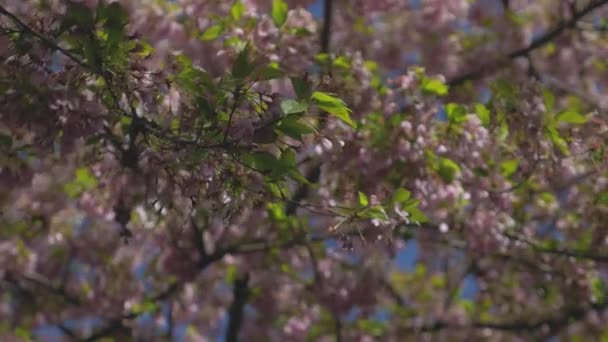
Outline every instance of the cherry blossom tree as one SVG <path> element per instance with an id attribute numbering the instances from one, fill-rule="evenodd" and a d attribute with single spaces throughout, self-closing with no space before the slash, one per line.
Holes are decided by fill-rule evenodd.
<path id="1" fill-rule="evenodd" d="M 608 0 L 422 0 L 222 1 L 200 0 L 0 0 L 0 336 L 7 341 L 133 340 L 226 341 L 594 340 L 608 339 L 608 228 L 608 116 Z"/>

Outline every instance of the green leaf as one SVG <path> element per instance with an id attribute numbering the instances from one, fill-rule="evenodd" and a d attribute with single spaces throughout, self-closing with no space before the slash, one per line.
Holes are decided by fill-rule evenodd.
<path id="1" fill-rule="evenodd" d="M 96 188 L 98 184 L 98 182 L 95 176 L 86 168 L 80 168 L 76 170 L 76 181 L 86 189 L 88 190 L 91 189 Z"/>
<path id="2" fill-rule="evenodd" d="M 466 119 L 466 108 L 463 106 L 458 104 L 452 103 L 448 103 L 445 107 L 448 120 L 450 123 L 454 123 L 456 124 L 464 122 Z"/>
<path id="3" fill-rule="evenodd" d="M 553 143 L 563 154 L 568 155 L 569 155 L 569 150 L 568 145 L 565 139 L 561 136 L 556 128 L 552 125 L 551 125 L 547 127 L 547 134 Z"/>
<path id="4" fill-rule="evenodd" d="M 91 30 L 94 28 L 95 22 L 93 13 L 90 8 L 89 8 L 83 4 L 72 2 L 68 2 L 66 11 L 62 19 L 61 30 L 69 29 L 75 26 L 82 29 L 87 30 Z"/>
<path id="5" fill-rule="evenodd" d="M 369 201 L 365 193 L 361 192 L 358 192 L 359 203 L 361 207 L 365 207 L 368 206 L 369 202 Z"/>
<path id="6" fill-rule="evenodd" d="M 270 126 L 263 127 L 255 131 L 253 137 L 253 142 L 260 144 L 270 144 L 275 143 L 278 137 L 278 134 L 276 133 L 274 125 L 268 125 Z"/>
<path id="7" fill-rule="evenodd" d="M 274 22 L 277 27 L 279 27 L 283 25 L 286 21 L 287 20 L 288 8 L 287 4 L 282 0 L 273 0 L 272 7 L 272 11 L 271 15 Z"/>
<path id="8" fill-rule="evenodd" d="M 449 87 L 441 81 L 437 79 L 428 78 L 424 78 L 422 82 L 422 90 L 427 93 L 433 94 L 441 96 L 444 96 L 448 94 Z"/>
<path id="9" fill-rule="evenodd" d="M 383 335 L 385 330 L 387 326 L 386 322 L 375 320 L 371 320 L 364 319 L 357 321 L 357 325 L 359 329 L 360 329 L 366 333 L 375 337 L 379 337 Z"/>
<path id="10" fill-rule="evenodd" d="M 223 25 L 217 24 L 215 24 L 205 30 L 201 37 L 202 40 L 207 41 L 213 40 L 217 38 L 223 33 L 224 29 Z"/>
<path id="11" fill-rule="evenodd" d="M 267 206 L 267 211 L 270 219 L 273 221 L 277 222 L 284 221 L 287 217 L 285 213 L 284 204 L 282 203 L 268 203 Z"/>
<path id="12" fill-rule="evenodd" d="M 290 77 L 291 82 L 295 93 L 296 93 L 298 100 L 306 100 L 306 101 L 310 98 L 311 94 L 311 91 L 310 86 L 305 77 Z"/>
<path id="13" fill-rule="evenodd" d="M 33 341 L 32 337 L 33 337 L 29 330 L 23 327 L 19 326 L 14 329 L 13 334 L 21 339 L 21 341 Z"/>
<path id="14" fill-rule="evenodd" d="M 281 157 L 281 161 L 285 163 L 286 166 L 290 167 L 295 168 L 296 164 L 296 154 L 294 150 L 290 148 L 287 148 L 282 151 Z"/>
<path id="15" fill-rule="evenodd" d="M 225 277 L 227 283 L 233 283 L 236 278 L 237 272 L 237 267 L 233 264 L 227 265 Z"/>
<path id="16" fill-rule="evenodd" d="M 373 219 L 377 219 L 385 222 L 390 220 L 384 208 L 380 205 L 376 206 L 370 207 L 362 211 L 362 216 L 368 218 Z"/>
<path id="17" fill-rule="evenodd" d="M 316 91 L 312 94 L 312 99 L 316 101 L 318 103 L 338 108 L 342 107 L 346 107 L 346 104 L 339 98 L 324 92 Z"/>
<path id="18" fill-rule="evenodd" d="M 0 147 L 4 147 L 8 149 L 9 149 L 12 147 L 13 143 L 13 139 L 11 135 L 0 133 Z"/>
<path id="19" fill-rule="evenodd" d="M 477 115 L 484 126 L 488 126 L 490 123 L 490 111 L 482 104 L 478 103 L 476 104 L 475 105 L 475 110 Z"/>
<path id="20" fill-rule="evenodd" d="M 337 117 L 352 127 L 356 127 L 355 123 L 354 123 L 350 117 L 350 110 L 343 101 L 339 98 L 323 92 L 315 91 L 312 95 L 312 99 L 317 105 L 321 109 Z"/>
<path id="21" fill-rule="evenodd" d="M 280 166 L 280 162 L 276 158 L 275 156 L 267 152 L 255 152 L 250 155 L 254 167 L 260 171 L 264 172 L 272 170 L 278 166 Z"/>
<path id="22" fill-rule="evenodd" d="M 280 69 L 277 63 L 271 63 L 259 69 L 258 73 L 259 80 L 268 80 L 280 78 L 284 76 L 284 72 Z"/>
<path id="23" fill-rule="evenodd" d="M 399 203 L 402 204 L 409 200 L 411 197 L 411 192 L 405 189 L 401 188 L 398 188 L 393 195 L 392 201 L 395 203 Z"/>
<path id="24" fill-rule="evenodd" d="M 299 117 L 296 115 L 290 115 L 279 122 L 277 126 L 278 130 L 292 138 L 297 140 L 301 140 L 302 135 L 310 134 L 314 132 L 314 130 L 308 126 L 299 122 Z"/>
<path id="25" fill-rule="evenodd" d="M 348 70 L 349 69 L 351 68 L 351 62 L 346 57 L 342 56 L 338 56 L 333 62 L 333 65 L 336 67 Z"/>
<path id="26" fill-rule="evenodd" d="M 250 49 L 247 44 L 239 53 L 232 68 L 232 74 L 235 79 L 244 79 L 251 74 L 255 67 L 254 63 L 250 63 L 249 59 Z"/>
<path id="27" fill-rule="evenodd" d="M 608 205 L 608 192 L 602 192 L 604 193 L 600 193 L 597 197 L 597 202 L 600 204 L 604 204 Z"/>
<path id="28" fill-rule="evenodd" d="M 149 313 L 157 311 L 159 307 L 157 303 L 152 300 L 148 299 L 140 303 L 135 303 L 133 306 L 132 311 L 138 313 Z"/>
<path id="29" fill-rule="evenodd" d="M 316 62 L 323 65 L 327 65 L 330 61 L 330 57 L 329 54 L 325 53 L 320 53 L 316 55 L 315 54 L 314 58 Z"/>
<path id="30" fill-rule="evenodd" d="M 409 214 L 410 221 L 411 220 L 415 222 L 422 223 L 428 222 L 429 220 L 425 214 L 417 207 L 410 207 L 405 209 Z"/>
<path id="31" fill-rule="evenodd" d="M 202 92 L 201 85 L 205 86 L 206 90 L 213 90 L 214 84 L 210 75 L 205 71 L 193 65 L 191 59 L 184 55 L 176 55 L 176 61 L 180 68 L 180 70 L 176 76 L 177 83 L 185 90 L 194 95 L 198 95 Z"/>
<path id="32" fill-rule="evenodd" d="M 294 168 L 288 171 L 288 175 L 294 180 L 300 183 L 310 185 L 311 183 L 296 169 Z"/>
<path id="33" fill-rule="evenodd" d="M 86 168 L 78 168 L 75 173 L 75 179 L 70 182 L 65 184 L 63 188 L 65 192 L 69 197 L 74 198 L 78 196 L 85 191 L 94 189 L 98 186 L 98 182 L 95 176 Z"/>
<path id="34" fill-rule="evenodd" d="M 550 112 L 553 110 L 555 102 L 555 97 L 553 94 L 553 93 L 546 89 L 544 89 L 542 93 L 543 93 L 543 102 L 545 107 L 548 112 Z"/>
<path id="35" fill-rule="evenodd" d="M 509 131 L 509 127 L 505 120 L 500 124 L 499 129 L 498 136 L 499 140 L 503 141 L 508 137 L 510 133 Z"/>
<path id="36" fill-rule="evenodd" d="M 244 5 L 241 1 L 236 1 L 234 5 L 231 8 L 230 12 L 233 19 L 237 21 L 241 19 L 242 15 L 245 13 L 245 9 L 246 9 Z"/>
<path id="37" fill-rule="evenodd" d="M 101 19 L 105 20 L 104 28 L 116 31 L 123 31 L 124 27 L 128 24 L 129 18 L 129 13 L 125 10 L 121 4 L 117 2 L 113 2 L 107 6 L 102 7 L 102 6 L 99 7 L 97 12 L 98 20 Z"/>
<path id="38" fill-rule="evenodd" d="M 583 124 L 587 122 L 587 118 L 583 115 L 578 112 L 574 111 L 568 110 L 558 114 L 557 117 L 558 122 L 561 122 L 573 124 Z"/>
<path id="39" fill-rule="evenodd" d="M 454 179 L 456 175 L 460 172 L 460 167 L 453 161 L 447 158 L 441 158 L 439 161 L 438 173 L 446 183 L 451 183 Z"/>
<path id="40" fill-rule="evenodd" d="M 509 160 L 506 160 L 502 162 L 501 163 L 501 173 L 507 178 L 514 174 L 518 168 L 519 162 L 517 159 L 513 159 Z"/>
<path id="41" fill-rule="evenodd" d="M 299 102 L 297 101 L 292 99 L 288 99 L 281 102 L 281 108 L 284 114 L 286 115 L 300 113 L 305 112 L 308 108 L 308 104 L 306 103 Z"/>

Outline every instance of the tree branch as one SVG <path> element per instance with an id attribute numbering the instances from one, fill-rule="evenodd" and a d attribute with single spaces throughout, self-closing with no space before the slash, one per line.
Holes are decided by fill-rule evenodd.
<path id="1" fill-rule="evenodd" d="M 332 18 L 332 14 L 333 0 L 324 0 L 324 15 L 323 26 L 321 34 L 321 53 L 328 53 L 329 51 L 331 35 Z"/>
<path id="2" fill-rule="evenodd" d="M 8 17 L 18 26 L 25 32 L 39 39 L 42 43 L 46 45 L 50 48 L 60 52 L 67 57 L 79 65 L 88 70 L 92 70 L 93 69 L 83 61 L 65 49 L 61 47 L 54 42 L 50 39 L 37 32 L 32 28 L 22 21 L 15 15 L 9 11 L 0 4 L 0 14 Z"/>
<path id="3" fill-rule="evenodd" d="M 333 0 L 324 0 L 324 14 L 323 27 L 321 35 L 321 40 L 320 44 L 322 53 L 329 53 L 330 49 L 331 33 L 333 5 Z M 295 212 L 300 202 L 308 196 L 310 186 L 307 184 L 301 184 L 296 190 L 291 200 L 286 203 L 285 210 L 287 215 L 293 215 Z M 307 181 L 311 184 L 318 182 L 320 178 L 321 169 L 321 165 L 317 162 L 309 171 L 306 176 Z M 325 127 L 327 120 L 327 113 L 322 112 L 320 118 L 318 131 L 320 131 Z"/>
<path id="4" fill-rule="evenodd" d="M 236 279 L 233 286 L 233 300 L 228 312 L 229 318 L 228 316 L 229 322 L 226 334 L 226 342 L 235 342 L 239 340 L 238 336 L 243 320 L 244 312 L 244 308 L 250 295 L 250 290 L 248 284 L 250 275 L 246 274 L 244 276 Z"/>
<path id="5" fill-rule="evenodd" d="M 470 80 L 478 79 L 490 72 L 507 66 L 510 61 L 519 57 L 523 57 L 535 50 L 542 47 L 555 39 L 563 33 L 567 29 L 576 25 L 577 22 L 585 16 L 603 5 L 608 4 L 608 0 L 595 0 L 589 2 L 586 6 L 579 11 L 574 13 L 572 17 L 568 20 L 560 22 L 557 26 L 547 32 L 539 38 L 535 40 L 527 46 L 513 51 L 502 59 L 489 64 L 484 65 L 479 68 L 460 75 L 448 80 L 447 84 L 450 86 L 458 86 Z"/>
<path id="6" fill-rule="evenodd" d="M 507 322 L 485 322 L 479 321 L 468 324 L 454 324 L 443 321 L 438 321 L 418 326 L 414 325 L 400 329 L 404 332 L 430 332 L 428 333 L 438 332 L 447 329 L 457 330 L 474 329 L 487 329 L 513 333 L 534 332 L 539 330 L 544 327 L 548 327 L 552 330 L 558 328 L 562 328 L 582 319 L 591 312 L 605 311 L 608 307 L 608 302 L 603 302 L 589 305 L 588 307 L 573 307 L 566 310 L 559 315 L 551 316 L 535 321 L 526 320 Z"/>
<path id="7" fill-rule="evenodd" d="M 581 259 L 594 261 L 603 263 L 608 262 L 608 254 L 597 254 L 589 251 L 579 250 L 575 250 L 564 248 L 554 247 L 556 248 L 545 247 L 536 242 L 523 237 L 508 233 L 503 234 L 508 238 L 515 241 L 519 241 L 524 243 L 528 245 L 535 251 L 540 253 L 551 254 L 566 257 L 572 257 L 577 259 Z"/>

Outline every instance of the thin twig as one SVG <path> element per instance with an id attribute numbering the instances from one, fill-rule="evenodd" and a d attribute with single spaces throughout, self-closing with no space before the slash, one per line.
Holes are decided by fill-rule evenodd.
<path id="1" fill-rule="evenodd" d="M 478 68 L 448 80 L 447 84 L 451 86 L 458 86 L 468 81 L 480 78 L 492 71 L 503 68 L 508 65 L 508 62 L 519 57 L 524 57 L 533 51 L 546 45 L 554 40 L 559 36 L 567 29 L 575 26 L 578 21 L 596 9 L 608 3 L 608 0 L 597 0 L 592 1 L 579 11 L 574 13 L 572 17 L 568 20 L 560 22 L 558 25 L 525 47 L 515 50 L 510 53 L 502 60 L 495 61 L 492 63 L 484 65 Z"/>

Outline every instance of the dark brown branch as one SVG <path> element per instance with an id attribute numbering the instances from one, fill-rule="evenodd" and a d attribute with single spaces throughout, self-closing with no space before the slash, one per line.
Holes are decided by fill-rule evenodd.
<path id="1" fill-rule="evenodd" d="M 604 262 L 608 262 L 608 254 L 597 254 L 589 251 L 581 250 L 574 250 L 565 248 L 555 247 L 545 247 L 536 242 L 523 237 L 508 233 L 503 234 L 508 238 L 512 240 L 522 242 L 531 247 L 535 251 L 540 253 L 551 254 L 566 257 L 572 257 L 578 259 L 590 260 L 592 261 L 606 263 Z"/>
<path id="2" fill-rule="evenodd" d="M 321 34 L 321 53 L 328 53 L 329 51 L 331 37 L 332 15 L 333 0 L 324 0 L 324 15 L 323 26 Z"/>
<path id="3" fill-rule="evenodd" d="M 37 38 L 44 44 L 48 47 L 52 49 L 60 52 L 67 57 L 84 68 L 90 70 L 91 68 L 83 61 L 65 49 L 56 44 L 55 42 L 39 33 L 22 21 L 15 15 L 7 10 L 2 6 L 0 4 L 0 14 L 8 17 L 18 26 L 25 32 Z"/>
<path id="4" fill-rule="evenodd" d="M 131 329 L 123 324 L 123 319 L 114 319 L 106 326 L 100 330 L 83 340 L 86 341 L 96 341 L 108 336 L 115 335 L 121 333 L 128 333 L 130 336 Z"/>
<path id="5" fill-rule="evenodd" d="M 608 0 L 596 0 L 590 2 L 583 8 L 580 11 L 573 13 L 573 17 L 568 20 L 560 22 L 557 26 L 547 32 L 542 36 L 531 43 L 529 45 L 511 52 L 503 60 L 499 60 L 463 74 L 448 80 L 447 84 L 451 86 L 458 86 L 468 81 L 478 79 L 490 72 L 507 66 L 510 61 L 517 58 L 526 56 L 533 51 L 546 45 L 554 40 L 563 33 L 567 29 L 575 26 L 577 22 L 590 13 L 603 5 L 608 4 Z"/>
<path id="6" fill-rule="evenodd" d="M 462 325 L 449 323 L 442 321 L 438 321 L 424 325 L 407 327 L 400 329 L 404 332 L 414 333 L 417 332 L 430 332 L 428 333 L 438 332 L 447 329 L 455 330 L 476 329 L 487 329 L 518 334 L 525 332 L 534 332 L 546 327 L 552 330 L 563 328 L 584 318 L 588 314 L 592 312 L 602 312 L 608 308 L 608 302 L 603 302 L 590 305 L 586 307 L 572 307 L 562 312 L 561 314 L 534 321 L 526 320 L 507 322 L 484 322 L 480 321 Z"/>
<path id="7" fill-rule="evenodd" d="M 337 317 L 334 317 L 335 338 L 335 342 L 342 342 L 342 323 L 340 317 L 336 316 Z"/>
<path id="8" fill-rule="evenodd" d="M 226 342 L 237 342 L 239 339 L 239 334 L 244 315 L 244 308 L 250 295 L 250 290 L 248 284 L 250 275 L 246 274 L 244 276 L 236 279 L 233 286 L 233 300 L 228 312 L 229 318 L 228 316 L 229 322 L 226 334 Z"/>
<path id="9" fill-rule="evenodd" d="M 321 40 L 320 44 L 322 53 L 329 53 L 330 49 L 331 31 L 333 13 L 333 0 L 324 0 L 324 14 L 323 27 L 321 35 Z M 308 196 L 310 186 L 307 184 L 301 184 L 296 190 L 291 200 L 286 203 L 286 215 L 292 215 L 294 214 L 300 202 Z M 321 165 L 317 162 L 309 171 L 306 176 L 307 181 L 312 184 L 319 182 L 321 170 Z M 318 130 L 321 131 L 326 124 L 328 115 L 323 111 L 320 118 Z"/>

